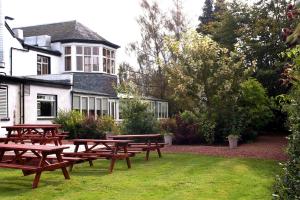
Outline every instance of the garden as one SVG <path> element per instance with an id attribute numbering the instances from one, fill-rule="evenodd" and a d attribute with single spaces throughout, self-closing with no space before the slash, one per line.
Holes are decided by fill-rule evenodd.
<path id="1" fill-rule="evenodd" d="M 58 172 L 46 172 L 38 190 L 32 190 L 26 187 L 29 178 L 16 179 L 19 173 L 8 169 L 0 171 L 0 199 L 7 199 L 192 199 L 284 199 L 291 200 L 300 199 L 300 17 L 300 2 L 264 0 L 249 4 L 239 1 L 205 0 L 203 11 L 199 18 L 199 25 L 196 30 L 189 27 L 184 17 L 180 1 L 174 1 L 175 5 L 172 11 L 165 12 L 160 9 L 158 3 L 142 0 L 140 5 L 143 12 L 137 19 L 141 29 L 142 41 L 131 43 L 127 49 L 138 57 L 139 71 L 127 63 L 120 64 L 119 77 L 120 83 L 116 88 L 117 93 L 127 96 L 119 101 L 122 114 L 122 122 L 116 122 L 111 116 L 105 115 L 97 118 L 84 115 L 78 111 L 68 111 L 60 110 L 53 124 L 61 124 L 64 131 L 69 133 L 65 141 L 66 144 L 75 139 L 79 143 L 87 139 L 103 139 L 120 135 L 160 134 L 166 138 L 156 142 L 166 147 L 161 158 L 151 154 L 146 162 L 141 152 L 123 150 L 122 156 L 131 154 L 132 169 L 126 156 L 127 164 L 118 161 L 114 173 L 110 174 L 103 170 L 109 166 L 108 162 L 96 160 L 91 168 L 86 162 L 74 165 L 70 180 L 64 181 Z M 239 149 L 244 146 L 257 143 L 266 133 L 270 137 L 287 138 L 288 143 L 284 150 L 279 150 L 283 155 L 280 159 L 254 155 L 264 151 L 252 151 L 252 156 L 236 156 L 232 151 L 244 155 L 251 153 Z M 169 118 L 158 119 L 149 102 L 145 100 L 148 96 L 169 101 Z M 229 155 L 192 152 L 199 147 L 221 150 L 225 148 Z M 175 148 L 190 147 L 191 151 L 170 151 Z M 140 144 L 134 143 L 149 154 L 146 143 Z M 93 161 L 95 154 L 87 156 L 85 161 Z M 110 157 L 105 154 L 104 158 L 112 160 L 116 157 Z M 266 145 L 264 152 L 270 151 Z"/>

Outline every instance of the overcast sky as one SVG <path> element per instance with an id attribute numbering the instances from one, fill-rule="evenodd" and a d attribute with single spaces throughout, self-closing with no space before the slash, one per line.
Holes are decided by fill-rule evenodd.
<path id="1" fill-rule="evenodd" d="M 141 0 L 85 0 L 83 1 L 71 0 L 3 0 L 4 14 L 11 17 L 15 18 L 15 20 L 8 23 L 13 27 L 27 26 L 73 20 L 78 21 L 90 28 L 108 40 L 121 46 L 121 47 L 118 51 L 118 62 L 127 61 L 134 65 L 134 58 L 125 54 L 125 49 L 128 43 L 136 41 L 139 37 L 139 27 L 136 22 L 136 18 L 142 13 L 139 4 Z M 196 27 L 198 22 L 197 19 L 202 10 L 204 0 L 182 0 L 185 14 L 192 27 Z M 172 4 L 172 0 L 157 0 L 161 8 L 166 11 L 170 10 Z"/>

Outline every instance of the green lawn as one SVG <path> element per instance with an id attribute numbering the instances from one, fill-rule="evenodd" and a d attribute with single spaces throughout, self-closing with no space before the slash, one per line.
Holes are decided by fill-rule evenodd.
<path id="1" fill-rule="evenodd" d="M 51 199 L 80 199 L 85 200 L 89 199 L 142 200 L 177 200 L 216 199 L 220 200 L 225 199 L 247 199 L 251 200 L 264 199 L 271 199 L 273 181 L 275 176 L 280 170 L 276 161 L 268 161 L 253 159 L 235 159 L 184 154 L 165 154 L 162 159 L 157 158 L 154 154 L 149 162 L 144 161 L 142 155 L 132 159 L 132 169 L 128 170 L 123 160 L 116 163 L 116 168 L 113 174 L 107 174 L 108 161 L 104 160 L 97 161 L 94 167 L 90 168 L 87 163 L 75 166 L 71 175 L 71 180 L 64 180 L 61 171 L 49 172 L 43 173 L 41 179 L 38 189 L 31 190 L 32 176 L 23 177 L 21 171 L 17 170 L 0 169 L 0 199 L 20 199 L 24 200 L 28 199 L 33 200 L 40 199 L 44 200 Z"/>

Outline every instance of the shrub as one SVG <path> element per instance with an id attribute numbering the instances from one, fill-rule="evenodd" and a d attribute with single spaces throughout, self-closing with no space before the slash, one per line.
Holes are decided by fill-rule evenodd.
<path id="1" fill-rule="evenodd" d="M 93 117 L 86 117 L 82 122 L 79 129 L 78 130 L 78 134 L 77 132 L 76 138 L 87 139 L 101 139 L 105 137 L 105 134 L 103 130 L 101 130 L 101 121 L 99 120 L 95 120 L 95 118 Z"/>
<path id="2" fill-rule="evenodd" d="M 84 119 L 83 115 L 79 112 L 74 110 L 70 111 L 60 110 L 58 113 L 57 117 L 55 118 L 53 122 L 59 124 L 61 124 L 64 131 L 68 131 L 69 133 L 69 134 L 68 138 L 73 139 L 71 138 L 76 138 L 77 133 Z"/>
<path id="3" fill-rule="evenodd" d="M 188 117 L 186 116 L 190 114 L 193 115 L 191 112 L 187 111 L 184 112 L 178 115 L 176 115 L 176 119 L 177 129 L 174 135 L 174 140 L 173 140 L 175 144 L 196 144 L 201 142 L 199 135 L 197 133 L 197 126 L 196 121 L 193 121 L 192 118 L 194 117 Z"/>
<path id="4" fill-rule="evenodd" d="M 160 119 L 159 123 L 161 132 L 162 134 L 166 134 L 175 133 L 176 131 L 177 126 L 176 123 L 176 119 L 174 118 L 169 118 L 165 119 Z"/>
<path id="5" fill-rule="evenodd" d="M 114 120 L 111 116 L 104 116 L 98 119 L 99 126 L 99 130 L 101 130 L 103 132 L 117 132 L 117 127 Z"/>
<path id="6" fill-rule="evenodd" d="M 244 126 L 245 128 L 249 128 L 255 130 L 260 130 L 270 122 L 274 116 L 270 106 L 271 104 L 270 100 L 267 95 L 266 92 L 265 88 L 255 79 L 254 78 L 250 78 L 250 79 L 246 81 L 241 84 L 240 95 L 238 102 L 239 107 L 240 111 L 244 116 L 245 121 L 244 122 Z"/>
<path id="7" fill-rule="evenodd" d="M 131 98 L 133 99 L 126 100 L 122 100 L 121 106 L 122 112 L 123 121 L 121 125 L 121 129 L 123 133 L 128 134 L 146 134 L 155 133 L 159 132 L 159 128 L 157 119 L 154 116 L 148 109 L 148 104 L 144 102 L 143 102 L 138 98 Z"/>
<path id="8" fill-rule="evenodd" d="M 276 177 L 276 182 L 274 188 L 275 192 L 274 196 L 278 199 L 300 199 L 300 85 L 295 85 L 289 97 L 287 97 L 288 101 L 284 107 L 284 109 L 288 114 L 288 125 L 290 129 L 291 134 L 288 138 L 289 142 L 287 151 L 289 156 L 287 163 L 282 164 L 283 168 L 283 173 Z"/>
<path id="9" fill-rule="evenodd" d="M 206 113 L 202 113 L 198 115 L 198 134 L 203 138 L 204 142 L 209 144 L 213 144 L 215 140 L 215 132 L 216 124 L 215 120 L 209 117 L 208 116 Z"/>

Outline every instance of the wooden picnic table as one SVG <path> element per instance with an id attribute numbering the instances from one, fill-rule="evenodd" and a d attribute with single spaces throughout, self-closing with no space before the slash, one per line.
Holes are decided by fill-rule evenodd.
<path id="1" fill-rule="evenodd" d="M 70 147 L 54 146 L 39 145 L 17 144 L 0 144 L 0 168 L 5 168 L 22 169 L 24 176 L 30 175 L 31 174 L 35 174 L 35 177 L 33 181 L 32 188 L 37 188 L 41 175 L 42 171 L 52 171 L 56 169 L 61 169 L 65 179 L 70 179 L 68 171 L 67 172 L 66 167 L 69 163 L 63 160 L 61 155 L 63 150 Z M 48 157 L 50 155 L 54 155 L 57 160 L 54 162 L 49 162 Z M 5 158 L 5 154 L 10 152 L 12 151 L 15 153 L 9 155 L 9 158 Z M 30 159 L 25 155 L 30 153 Z"/>
<path id="2" fill-rule="evenodd" d="M 132 142 L 132 140 L 110 140 L 88 139 L 76 139 L 72 141 L 75 146 L 75 148 L 73 153 L 64 153 L 65 158 L 66 156 L 77 157 L 88 158 L 91 167 L 93 165 L 92 161 L 99 158 L 103 158 L 110 159 L 111 161 L 109 168 L 109 172 L 112 173 L 113 171 L 116 160 L 120 159 L 124 160 L 125 158 L 128 168 L 131 168 L 131 164 L 130 159 L 133 153 L 128 151 L 128 143 Z M 83 146 L 85 150 L 81 152 L 78 152 L 80 146 Z M 70 167 L 70 172 L 72 169 L 72 164 Z M 91 144 L 91 146 L 90 147 L 87 145 Z"/>
<path id="3" fill-rule="evenodd" d="M 164 143 L 160 143 L 159 141 L 162 137 L 162 135 L 160 134 L 138 134 L 136 135 L 112 135 L 107 137 L 110 138 L 120 140 L 120 139 L 139 140 L 135 142 L 127 144 L 129 145 L 128 149 L 131 150 L 139 150 L 146 151 L 146 155 L 145 159 L 149 161 L 149 157 L 150 151 L 157 151 L 159 157 L 161 158 L 162 156 L 160 149 L 164 147 L 165 144 Z"/>
<path id="4" fill-rule="evenodd" d="M 58 129 L 61 128 L 61 124 L 17 124 L 19 125 L 7 126 L 2 126 L 2 128 L 6 128 L 7 132 L 7 139 L 4 143 L 8 143 L 9 141 L 18 142 L 24 143 L 24 140 L 29 139 L 32 143 L 36 143 L 45 144 L 53 142 L 56 146 L 63 143 L 61 141 L 63 138 L 59 133 Z"/>

